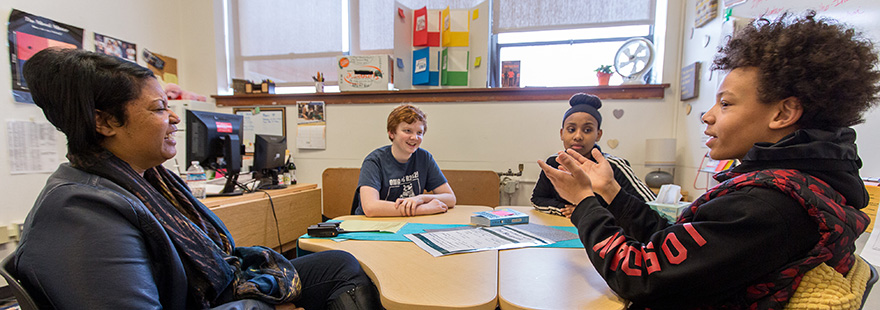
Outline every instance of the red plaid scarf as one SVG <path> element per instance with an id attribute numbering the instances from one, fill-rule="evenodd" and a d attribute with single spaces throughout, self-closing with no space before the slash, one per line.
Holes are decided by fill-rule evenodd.
<path id="1" fill-rule="evenodd" d="M 719 173 L 716 178 L 723 176 L 730 178 L 711 189 L 695 201 L 678 220 L 678 223 L 690 222 L 703 203 L 746 187 L 761 187 L 779 190 L 797 201 L 818 224 L 820 239 L 814 248 L 803 258 L 784 266 L 761 282 L 749 286 L 744 293 L 750 309 L 782 309 L 798 287 L 804 274 L 823 262 L 834 268 L 838 272 L 845 275 L 854 264 L 854 241 L 866 228 L 870 220 L 865 213 L 847 205 L 844 197 L 822 180 L 796 170 L 771 169 L 745 173 L 736 173 L 730 170 Z"/>

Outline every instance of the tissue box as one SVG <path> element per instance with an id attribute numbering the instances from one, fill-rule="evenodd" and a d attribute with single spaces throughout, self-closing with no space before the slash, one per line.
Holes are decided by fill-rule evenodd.
<path id="1" fill-rule="evenodd" d="M 658 203 L 653 201 L 651 202 L 647 202 L 651 209 L 659 213 L 662 217 L 666 218 L 670 222 L 675 222 L 678 218 L 690 204 L 690 202 L 679 202 L 676 204 L 672 204 Z"/>
<path id="2" fill-rule="evenodd" d="M 393 61 L 390 55 L 365 55 L 361 56 L 338 56 L 338 84 L 341 91 L 354 91 L 377 90 L 385 91 L 389 90 L 389 84 L 393 84 L 393 78 L 394 74 Z"/>
<path id="3" fill-rule="evenodd" d="M 492 211 L 475 212 L 475 214 L 471 216 L 471 223 L 480 226 L 495 226 L 513 224 L 525 224 L 529 222 L 529 215 L 511 209 L 503 209 Z"/>

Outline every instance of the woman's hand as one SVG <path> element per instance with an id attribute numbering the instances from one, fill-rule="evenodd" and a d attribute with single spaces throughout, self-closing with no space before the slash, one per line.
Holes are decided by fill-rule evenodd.
<path id="1" fill-rule="evenodd" d="M 570 218 L 576 206 L 574 205 L 566 204 L 565 207 L 560 210 L 563 216 L 567 217 L 565 218 Z"/>

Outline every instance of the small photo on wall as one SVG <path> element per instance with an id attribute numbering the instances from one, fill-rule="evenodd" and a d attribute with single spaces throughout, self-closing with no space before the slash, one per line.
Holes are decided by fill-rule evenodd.
<path id="1" fill-rule="evenodd" d="M 125 41 L 104 35 L 98 33 L 94 33 L 95 49 L 96 52 L 118 57 L 136 63 L 137 59 L 136 44 Z"/>

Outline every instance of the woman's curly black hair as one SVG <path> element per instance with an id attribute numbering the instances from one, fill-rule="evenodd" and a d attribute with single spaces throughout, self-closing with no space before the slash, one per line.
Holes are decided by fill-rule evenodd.
<path id="1" fill-rule="evenodd" d="M 805 110 L 798 124 L 801 128 L 818 128 L 847 127 L 864 122 L 863 113 L 877 104 L 880 76 L 878 69 L 878 55 L 872 42 L 862 36 L 860 32 L 829 19 L 817 18 L 815 11 L 809 11 L 802 17 L 793 17 L 787 13 L 783 14 L 774 21 L 759 19 L 741 31 L 724 46 L 714 60 L 712 69 L 728 71 L 743 67 L 756 67 L 759 72 L 758 92 L 761 101 L 768 103 L 791 97 L 797 98 Z"/>

